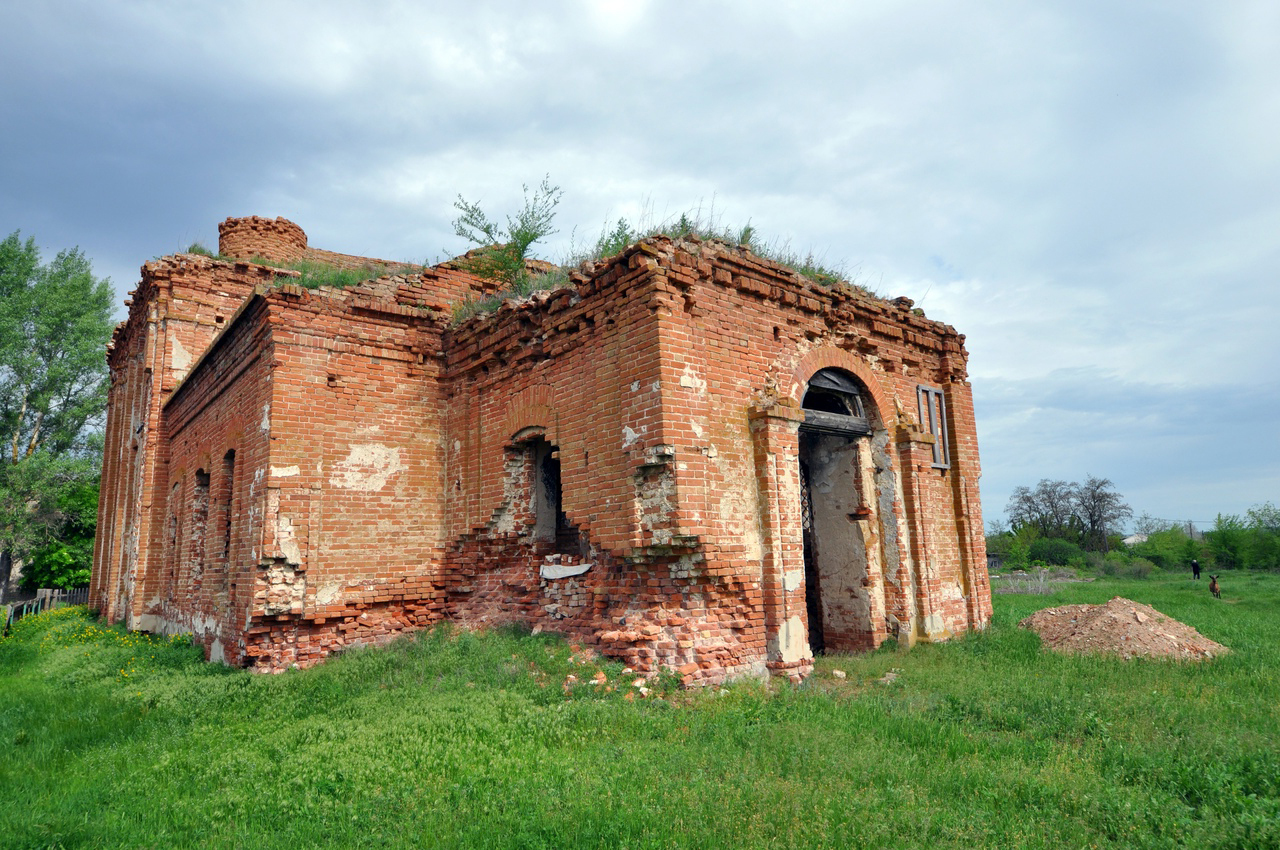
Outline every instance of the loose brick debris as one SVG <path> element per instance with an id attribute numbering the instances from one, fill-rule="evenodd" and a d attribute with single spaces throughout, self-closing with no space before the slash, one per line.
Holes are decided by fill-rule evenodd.
<path id="1" fill-rule="evenodd" d="M 1149 606 L 1120 597 L 1115 597 L 1104 605 L 1076 604 L 1041 610 L 1021 621 L 1019 626 L 1039 633 L 1045 648 L 1066 653 L 1098 653 L 1118 655 L 1125 660 L 1135 657 L 1157 657 L 1191 661 L 1209 660 L 1230 652 L 1228 648 L 1205 637 L 1194 629 L 1163 614 Z"/>

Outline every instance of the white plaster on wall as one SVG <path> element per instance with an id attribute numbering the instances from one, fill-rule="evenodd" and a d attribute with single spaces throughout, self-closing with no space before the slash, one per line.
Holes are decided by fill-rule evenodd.
<path id="1" fill-rule="evenodd" d="M 263 404 L 262 418 L 259 425 L 261 431 L 270 431 L 270 403 L 268 402 Z"/>
<path id="2" fill-rule="evenodd" d="M 279 514 L 276 519 L 275 541 L 277 549 L 290 565 L 300 565 L 302 561 L 301 551 L 298 545 L 291 520 L 287 515 Z"/>
<path id="3" fill-rule="evenodd" d="M 370 492 L 381 490 L 395 474 L 408 468 L 400 461 L 400 448 L 369 443 L 352 446 L 348 457 L 334 465 L 329 481 L 331 485 L 343 489 Z"/>
<path id="4" fill-rule="evenodd" d="M 686 388 L 693 389 L 701 394 L 705 394 L 707 390 L 707 382 L 694 371 L 692 365 L 686 365 L 681 375 L 679 382 L 680 386 Z"/>
<path id="5" fill-rule="evenodd" d="M 625 425 L 622 432 L 623 440 L 623 448 L 627 448 L 636 443 L 645 432 L 645 428 L 641 428 L 637 430 Z"/>
<path id="6" fill-rule="evenodd" d="M 792 615 L 780 625 L 776 640 L 777 655 L 780 660 L 787 663 L 797 662 L 809 655 L 808 641 L 803 623 L 798 615 Z"/>
<path id="7" fill-rule="evenodd" d="M 783 584 L 785 592 L 792 592 L 800 588 L 803 583 L 804 575 L 803 570 L 785 570 L 783 577 Z"/>
<path id="8" fill-rule="evenodd" d="M 171 336 L 172 343 L 171 350 L 171 365 L 175 372 L 178 379 L 180 380 L 184 377 L 192 362 L 193 358 L 191 354 L 181 343 L 176 333 Z"/>
<path id="9" fill-rule="evenodd" d="M 342 593 L 342 585 L 337 582 L 331 582 L 325 584 L 318 588 L 315 597 L 315 601 L 317 605 L 324 606 L 330 605 L 339 599 Z"/>
<path id="10" fill-rule="evenodd" d="M 273 477 L 289 477 L 296 476 L 300 474 L 299 466 L 293 464 L 292 466 L 280 467 L 274 466 L 270 467 L 270 472 Z"/>

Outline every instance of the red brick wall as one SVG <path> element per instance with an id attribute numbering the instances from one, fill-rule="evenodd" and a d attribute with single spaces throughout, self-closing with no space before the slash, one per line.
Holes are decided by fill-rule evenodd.
<path id="1" fill-rule="evenodd" d="M 304 590 L 296 595 L 297 606 L 284 610 L 280 604 L 255 605 L 248 651 L 258 665 L 277 669 L 286 664 L 312 662 L 341 647 L 383 639 L 439 617 L 435 583 L 444 551 L 443 408 L 438 380 L 441 322 L 422 310 L 343 293 L 321 293 L 288 286 L 272 296 L 274 374 L 270 422 L 272 449 L 266 476 L 264 558 L 271 558 L 267 585 L 296 584 L 305 575 Z"/>
<path id="2" fill-rule="evenodd" d="M 146 570 L 153 530 L 150 506 L 157 503 L 157 464 L 162 461 L 163 442 L 158 436 L 161 407 L 217 334 L 221 333 L 256 285 L 275 279 L 271 269 L 247 263 L 228 263 L 194 255 L 180 255 L 147 263 L 142 269 L 142 281 L 126 303 L 130 309 L 128 319 L 117 328 L 107 353 L 113 379 L 108 399 L 106 438 L 93 576 L 90 588 L 91 604 L 111 620 L 124 619 L 132 626 L 142 614 L 144 599 L 133 585 Z"/>
<path id="3" fill-rule="evenodd" d="M 162 471 L 152 495 L 151 556 L 137 588 L 145 605 L 138 625 L 149 630 L 169 633 L 190 632 L 213 658 L 237 664 L 243 656 L 243 615 L 255 595 L 255 568 L 263 534 L 263 475 L 270 453 L 270 431 L 265 425 L 270 404 L 272 364 L 267 340 L 270 328 L 263 299 L 254 298 L 236 322 L 217 339 L 209 354 L 166 404 L 162 414 Z M 204 476 L 208 482 L 208 493 L 201 493 Z"/>
<path id="4" fill-rule="evenodd" d="M 283 218 L 273 219 L 255 216 L 240 218 L 228 218 L 219 225 L 219 253 L 224 256 L 248 260 L 257 257 L 269 260 L 286 262 L 302 259 L 308 248 L 306 233 L 299 226 Z"/>
<path id="5" fill-rule="evenodd" d="M 448 328 L 447 306 L 485 290 L 486 284 L 446 264 L 419 276 L 388 278 L 341 292 L 280 286 L 248 299 L 253 282 L 273 279 L 266 267 L 183 257 L 164 261 L 146 275 L 128 324 L 117 333 L 104 491 L 93 595 L 109 616 L 146 628 L 193 630 L 216 657 L 269 669 L 313 662 L 342 647 L 381 639 L 447 617 L 478 624 L 514 620 L 578 635 L 641 670 L 672 665 L 692 683 L 772 670 L 800 676 L 811 667 L 800 513 L 799 429 L 805 383 L 821 368 L 840 367 L 863 383 L 874 433 L 858 451 L 866 491 L 854 520 L 867 550 L 863 580 L 842 590 L 866 620 L 865 632 L 831 632 L 850 646 L 874 646 L 886 638 L 939 639 L 988 622 L 990 611 L 977 484 L 977 443 L 961 335 L 912 312 L 908 301 L 884 302 L 844 286 L 825 290 L 770 262 L 724 245 L 656 238 L 571 276 L 573 284 Z M 542 485 L 532 448 L 539 439 L 557 447 L 566 527 L 557 539 L 539 532 L 535 494 Z M 933 467 L 933 439 L 915 412 L 918 385 L 942 390 L 947 403 L 949 468 Z M 224 234 L 257 255 L 266 240 L 297 245 L 289 222 L 252 219 Z M 234 489 L 227 490 L 224 456 L 235 449 Z"/>

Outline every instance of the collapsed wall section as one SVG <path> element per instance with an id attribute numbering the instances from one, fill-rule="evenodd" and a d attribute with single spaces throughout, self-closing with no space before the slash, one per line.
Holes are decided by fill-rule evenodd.
<path id="1" fill-rule="evenodd" d="M 636 250 L 585 274 L 574 274 L 572 287 L 504 306 L 491 316 L 474 319 L 446 335 L 449 424 L 446 489 L 451 538 L 457 541 L 447 560 L 449 613 L 466 622 L 516 621 L 581 636 L 641 670 L 673 666 L 691 680 L 719 681 L 729 675 L 763 671 L 763 633 L 758 624 L 759 597 L 750 577 L 706 576 L 700 541 L 682 529 L 662 400 L 669 379 L 656 314 L 659 304 L 653 256 Z"/>

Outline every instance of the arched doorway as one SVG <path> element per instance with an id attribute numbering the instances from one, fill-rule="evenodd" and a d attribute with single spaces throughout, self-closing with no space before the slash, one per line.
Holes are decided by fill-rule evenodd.
<path id="1" fill-rule="evenodd" d="M 857 378 L 842 370 L 827 367 L 810 377 L 802 402 L 806 421 L 800 426 L 799 442 L 806 604 L 810 650 L 816 655 L 825 651 L 856 651 L 874 648 L 877 643 L 873 624 L 884 603 L 873 598 L 879 583 L 879 521 L 876 507 L 877 471 L 872 444 L 873 422 L 878 422 L 878 414 L 870 405 L 870 396 Z"/>
<path id="2" fill-rule="evenodd" d="M 583 543 L 578 527 L 570 522 L 564 511 L 562 501 L 561 465 L 558 448 L 550 443 L 542 436 L 538 436 L 526 443 L 525 453 L 532 482 L 532 508 L 534 519 L 533 537 L 541 548 L 553 553 L 577 555 L 583 555 Z"/>

